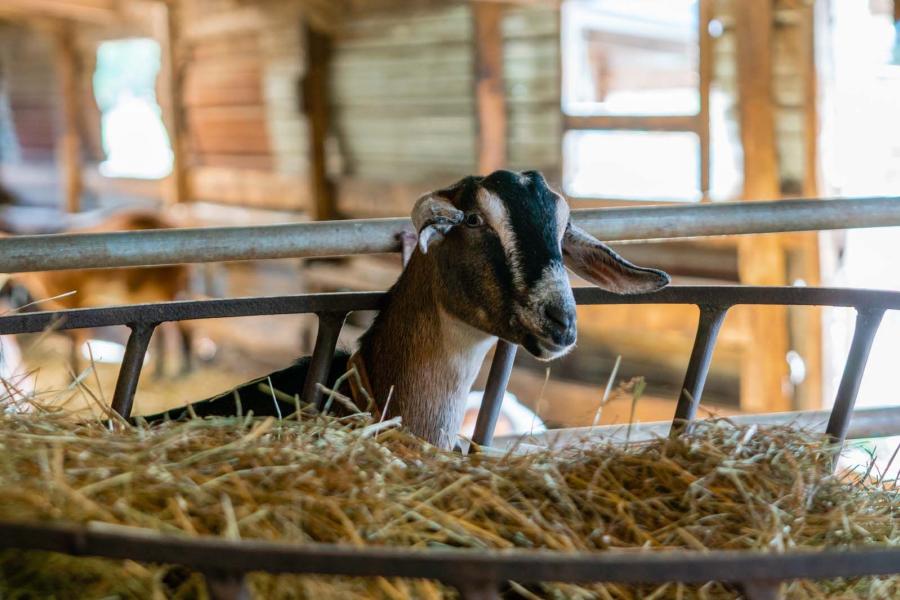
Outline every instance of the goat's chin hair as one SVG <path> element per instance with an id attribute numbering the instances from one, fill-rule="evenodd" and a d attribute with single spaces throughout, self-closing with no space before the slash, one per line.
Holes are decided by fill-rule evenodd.
<path id="1" fill-rule="evenodd" d="M 576 344 L 572 344 L 564 349 L 554 353 L 548 353 L 543 350 L 541 355 L 533 354 L 534 358 L 540 362 L 548 363 L 565 356 L 571 352 L 574 348 Z"/>

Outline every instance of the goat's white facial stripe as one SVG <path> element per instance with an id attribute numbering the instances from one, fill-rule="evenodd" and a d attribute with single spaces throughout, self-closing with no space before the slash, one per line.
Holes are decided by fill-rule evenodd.
<path id="1" fill-rule="evenodd" d="M 489 191 L 479 187 L 477 195 L 478 204 L 486 220 L 498 235 L 509 265 L 514 284 L 517 289 L 522 289 L 525 285 L 521 267 L 516 235 L 510 222 L 507 208 L 501 199 Z"/>

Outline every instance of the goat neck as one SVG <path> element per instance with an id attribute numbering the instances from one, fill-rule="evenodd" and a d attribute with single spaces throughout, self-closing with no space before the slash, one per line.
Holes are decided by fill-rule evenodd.
<path id="1" fill-rule="evenodd" d="M 402 415 L 404 425 L 415 434 L 440 447 L 449 448 L 454 444 L 464 416 L 466 398 L 489 349 L 496 338 L 465 323 L 447 312 L 441 299 L 447 293 L 432 257 L 416 251 L 388 295 L 387 302 L 361 340 L 359 349 L 375 399 L 388 417 Z M 390 392 L 389 406 L 384 406 Z"/>

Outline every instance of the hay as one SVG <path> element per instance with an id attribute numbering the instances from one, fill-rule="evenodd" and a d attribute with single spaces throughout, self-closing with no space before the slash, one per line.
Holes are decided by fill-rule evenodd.
<path id="1" fill-rule="evenodd" d="M 614 551 L 624 549 L 762 549 L 781 553 L 793 549 L 900 543 L 900 497 L 889 484 L 873 485 L 873 477 L 831 476 L 832 450 L 816 435 L 783 428 L 734 427 L 725 420 L 699 423 L 689 436 L 621 447 L 566 448 L 521 455 L 465 457 L 436 449 L 401 430 L 371 423 L 365 416 L 330 418 L 306 412 L 283 420 L 243 418 L 198 419 L 148 428 L 108 427 L 100 421 L 75 422 L 65 413 L 0 415 L 0 519 L 108 523 L 152 529 L 175 535 L 265 539 L 300 543 L 325 542 L 429 548 L 450 546 L 475 549 L 540 548 L 567 551 Z M 87 597 L 205 597 L 202 579 L 180 569 L 26 552 L 0 554 L 0 594 L 4 597 Z M 442 598 L 453 592 L 433 582 L 259 575 L 250 578 L 258 598 Z M 550 584 L 529 588 L 530 597 L 579 598 L 689 598 L 734 598 L 736 593 L 716 583 L 697 588 L 672 584 L 658 589 L 599 584 L 590 586 Z M 789 597 L 898 597 L 900 581 L 894 579 L 789 584 Z"/>

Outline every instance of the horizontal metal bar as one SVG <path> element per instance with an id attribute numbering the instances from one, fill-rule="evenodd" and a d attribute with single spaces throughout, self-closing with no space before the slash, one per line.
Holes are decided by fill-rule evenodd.
<path id="1" fill-rule="evenodd" d="M 545 581 L 584 582 L 659 583 L 673 581 L 696 583 L 711 581 L 735 582 L 748 580 L 827 579 L 868 575 L 889 575 L 900 571 L 900 548 L 877 547 L 815 551 L 799 550 L 784 553 L 749 551 L 693 551 L 571 553 L 544 551 L 425 550 L 378 547 L 362 548 L 329 544 L 293 544 L 251 540 L 233 541 L 209 537 L 185 538 L 162 535 L 143 529 L 109 526 L 92 527 L 46 524 L 0 522 L 0 548 L 53 551 L 78 556 L 93 556 L 180 565 L 195 569 L 239 574 L 256 571 L 275 573 L 304 573 L 328 575 L 406 577 L 440 580 L 454 585 L 477 572 L 480 582 L 513 580 L 524 583 Z"/>
<path id="2" fill-rule="evenodd" d="M 100 268 L 299 257 L 319 257 L 400 251 L 397 233 L 411 227 L 409 219 L 397 218 L 218 228 L 198 228 L 102 233 L 19 236 L 0 239 L 0 272 L 8 273 L 79 268 Z M 573 210 L 573 220 L 598 238 L 609 241 L 695 237 L 700 236 L 822 230 L 900 225 L 900 197 L 870 197 L 856 199 L 715 203 L 691 205 Z"/>
<path id="3" fill-rule="evenodd" d="M 723 307 L 742 305 L 782 305 L 807 306 L 866 307 L 900 310 L 900 292 L 881 290 L 838 288 L 775 286 L 738 286 L 670 286 L 653 293 L 626 295 L 620 295 L 604 291 L 596 287 L 578 287 L 573 290 L 577 304 L 693 304 Z"/>
<path id="4" fill-rule="evenodd" d="M 347 312 L 379 309 L 386 295 L 381 292 L 355 292 L 351 293 L 331 293 L 171 302 L 73 310 L 26 313 L 0 317 L 0 334 L 16 334 L 42 331 L 49 328 L 61 330 L 112 326 L 133 323 L 154 323 L 213 318 L 325 312 Z"/>
<path id="5" fill-rule="evenodd" d="M 0 335 L 39 332 L 51 327 L 61 330 L 110 326 L 132 323 L 153 323 L 212 318 L 323 312 L 347 312 L 379 309 L 387 296 L 382 292 L 352 292 L 171 302 L 88 309 L 26 313 L 0 317 Z M 650 294 L 618 295 L 592 287 L 574 288 L 574 295 L 578 305 L 627 304 L 695 304 L 729 306 L 745 304 L 854 307 L 861 308 L 869 307 L 900 310 L 900 292 L 835 288 L 740 286 L 671 286 Z"/>
<path id="6" fill-rule="evenodd" d="M 593 427 L 578 427 L 552 430 L 523 436 L 499 436 L 494 439 L 493 447 L 503 449 L 518 445 L 524 450 L 584 443 L 594 443 L 600 440 L 621 444 L 626 438 L 627 424 L 615 424 Z M 858 408 L 853 412 L 847 432 L 847 439 L 861 439 L 885 437 L 900 435 L 900 406 L 881 408 Z M 730 422 L 740 426 L 757 424 L 769 426 L 788 425 L 804 429 L 824 431 L 830 416 L 831 410 L 817 410 L 759 414 L 746 414 L 727 417 Z M 634 442 L 646 441 L 666 436 L 672 426 L 670 420 L 632 424 L 628 440 Z"/>

